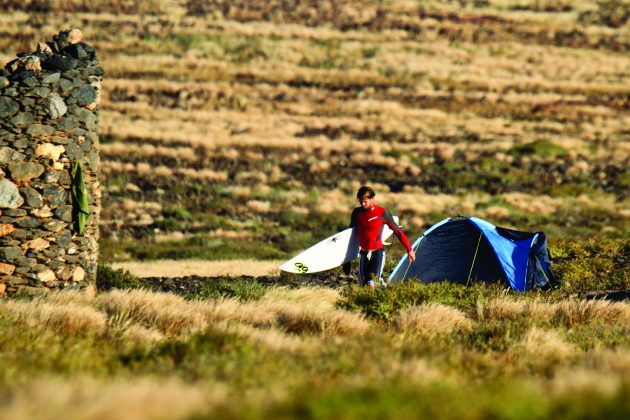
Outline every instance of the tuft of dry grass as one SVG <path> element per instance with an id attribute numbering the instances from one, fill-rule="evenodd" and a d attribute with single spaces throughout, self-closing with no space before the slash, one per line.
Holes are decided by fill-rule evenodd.
<path id="1" fill-rule="evenodd" d="M 336 291 L 318 288 L 305 288 L 290 290 L 279 288 L 268 293 L 258 301 L 241 303 L 230 299 L 215 301 L 204 309 L 208 317 L 216 321 L 236 322 L 262 329 L 266 331 L 275 328 L 281 331 L 299 335 L 303 334 L 312 335 L 335 335 L 348 336 L 364 334 L 369 331 L 371 324 L 362 314 L 336 309 L 334 303 L 338 296 Z"/>
<path id="2" fill-rule="evenodd" d="M 154 328 L 166 335 L 185 335 L 202 330 L 207 326 L 207 322 L 199 308 L 199 303 L 185 301 L 182 297 L 173 294 L 161 293 L 156 293 L 144 290 L 132 290 L 128 291 L 115 290 L 97 296 L 95 304 L 98 309 L 104 311 L 108 316 L 109 322 L 114 326 L 126 327 L 131 323 L 135 323 L 147 328 Z"/>
<path id="3" fill-rule="evenodd" d="M 446 305 L 435 303 L 431 303 L 424 305 L 412 306 L 400 311 L 393 321 L 394 330 L 401 333 L 416 334 L 426 337 L 431 337 L 448 334 L 456 331 L 467 330 L 471 328 L 473 322 L 462 312 L 457 309 Z"/>
<path id="4" fill-rule="evenodd" d="M 316 307 L 325 310 L 331 311 L 335 309 L 335 305 L 340 296 L 338 291 L 333 289 L 321 287 L 304 287 L 296 289 L 290 289 L 282 287 L 272 288 L 263 298 L 263 301 L 270 302 L 287 302 L 312 307 Z"/>
<path id="5" fill-rule="evenodd" d="M 558 303 L 547 303 L 536 301 L 516 301 L 509 297 L 505 297 L 485 303 L 478 303 L 475 312 L 476 319 L 480 321 L 493 319 L 498 320 L 515 320 L 521 318 L 525 318 L 534 322 L 544 322 L 563 325 L 568 327 L 591 322 L 598 322 L 609 325 L 627 325 L 630 321 L 630 305 L 624 302 L 615 302 L 599 300 L 588 300 L 568 299 Z"/>
<path id="6" fill-rule="evenodd" d="M 85 377 L 73 377 L 72 381 L 60 378 L 47 378 L 39 379 L 20 389 L 15 391 L 7 403 L 2 406 L 2 418 L 8 420 L 29 419 L 33 420 L 57 418 L 62 418 L 70 420 L 96 419 L 155 419 L 186 418 L 210 406 L 221 404 L 227 401 L 228 395 L 224 388 L 217 384 L 207 389 L 194 384 L 187 384 L 175 379 L 160 381 L 150 379 L 116 380 L 102 381 Z"/>
<path id="7" fill-rule="evenodd" d="M 598 322 L 608 325 L 628 325 L 630 322 L 630 304 L 623 302 L 615 302 L 599 300 L 584 300 L 570 299 L 561 302 L 557 305 L 557 309 L 555 313 L 555 321 L 569 327 L 579 324 L 591 322 Z"/>
<path id="8" fill-rule="evenodd" d="M 62 305 L 68 303 L 75 303 L 81 305 L 93 305 L 96 294 L 95 288 L 91 287 L 92 288 L 87 288 L 77 292 L 73 291 L 58 291 L 52 292 L 46 295 L 46 302 L 50 304 Z"/>
<path id="9" fill-rule="evenodd" d="M 0 303 L 0 311 L 19 320 L 30 327 L 48 329 L 64 335 L 87 334 L 103 335 L 107 330 L 107 317 L 101 312 L 90 306 L 73 301 L 48 303 L 42 300 L 36 300 L 31 302 L 15 301 L 8 301 Z"/>
<path id="10" fill-rule="evenodd" d="M 241 314 L 242 302 L 235 299 L 223 298 L 225 299 L 218 299 L 208 303 L 201 308 L 205 318 L 214 323 L 224 323 L 236 320 L 238 320 Z"/>
<path id="11" fill-rule="evenodd" d="M 617 375 L 627 378 L 630 378 L 630 350 L 626 348 L 618 348 L 620 347 L 612 349 L 598 348 L 586 355 L 585 356 L 585 365 L 599 372 Z"/>
<path id="12" fill-rule="evenodd" d="M 158 342 L 165 339 L 165 336 L 161 332 L 154 328 L 145 327 L 141 325 L 128 323 L 124 328 L 120 330 L 120 335 L 122 339 L 130 341 L 132 343 L 137 344 Z"/>
<path id="13" fill-rule="evenodd" d="M 288 332 L 295 334 L 350 335 L 360 335 L 365 333 L 369 330 L 370 324 L 362 315 L 351 312 L 337 310 L 333 311 L 321 308 L 304 306 L 296 303 L 279 301 L 271 302 L 262 301 L 254 303 L 245 304 L 241 307 L 238 320 L 244 323 L 260 327 L 276 327 Z"/>
<path id="14" fill-rule="evenodd" d="M 314 347 L 316 342 L 316 338 L 297 335 L 282 331 L 276 328 L 259 329 L 250 326 L 240 325 L 236 331 L 241 335 L 247 337 L 247 339 L 255 345 L 263 346 L 268 349 L 296 353 L 302 352 L 310 349 Z"/>
<path id="15" fill-rule="evenodd" d="M 537 301 L 516 301 L 509 297 L 502 297 L 504 298 L 495 299 L 485 303 L 478 303 L 476 309 L 475 316 L 478 321 L 489 320 L 515 320 L 521 318 L 527 318 L 534 321 L 548 322 L 552 320 L 557 309 L 556 305 Z"/>
<path id="16" fill-rule="evenodd" d="M 511 351 L 524 354 L 525 358 L 532 367 L 537 368 L 543 368 L 557 363 L 566 362 L 575 355 L 577 351 L 575 346 L 562 339 L 558 332 L 550 330 L 545 330 L 533 326 L 520 342 L 511 347 Z"/>
<path id="17" fill-rule="evenodd" d="M 394 362 L 391 368 L 393 374 L 399 375 L 403 378 L 414 383 L 427 384 L 437 383 L 446 379 L 444 373 L 427 359 L 414 357 L 408 360 Z"/>
<path id="18" fill-rule="evenodd" d="M 352 312 L 338 310 L 333 312 L 318 311 L 316 308 L 306 308 L 295 305 L 277 305 L 263 306 L 262 310 L 269 310 L 275 313 L 276 324 L 281 328 L 289 332 L 297 334 L 321 334 L 331 336 L 358 335 L 366 333 L 369 329 L 370 324 L 363 316 Z"/>
<path id="19" fill-rule="evenodd" d="M 267 201 L 255 200 L 251 200 L 246 203 L 247 208 L 250 210 L 255 214 L 260 213 L 267 213 L 270 211 L 271 207 L 271 203 Z"/>
<path id="20" fill-rule="evenodd" d="M 553 394 L 561 396 L 579 393 L 597 393 L 611 396 L 617 393 L 622 384 L 622 377 L 617 374 L 610 374 L 613 372 L 604 372 L 592 369 L 583 368 L 573 369 L 562 370 L 557 373 L 552 380 L 550 385 L 550 389 Z"/>

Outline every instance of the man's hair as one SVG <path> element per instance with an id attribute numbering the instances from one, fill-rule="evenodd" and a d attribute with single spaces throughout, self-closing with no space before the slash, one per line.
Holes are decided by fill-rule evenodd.
<path id="1" fill-rule="evenodd" d="M 358 199 L 361 199 L 365 197 L 370 198 L 374 198 L 375 194 L 374 190 L 369 186 L 363 186 L 361 187 L 360 187 L 356 195 Z"/>

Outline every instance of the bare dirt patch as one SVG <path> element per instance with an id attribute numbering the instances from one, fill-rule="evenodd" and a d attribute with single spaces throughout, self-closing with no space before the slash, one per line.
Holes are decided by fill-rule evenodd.
<path id="1" fill-rule="evenodd" d="M 178 277 L 195 276 L 208 277 L 231 276 L 250 276 L 254 277 L 267 276 L 279 276 L 278 266 L 284 261 L 274 260 L 262 261 L 246 260 L 205 261 L 201 260 L 156 260 L 154 261 L 144 261 L 122 262 L 112 263 L 112 268 L 119 269 L 123 269 L 128 271 L 138 278 L 157 277 Z"/>

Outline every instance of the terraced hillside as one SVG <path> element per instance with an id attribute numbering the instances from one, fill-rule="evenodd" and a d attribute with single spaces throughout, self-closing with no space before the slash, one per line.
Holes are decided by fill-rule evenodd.
<path id="1" fill-rule="evenodd" d="M 375 185 L 378 202 L 397 212 L 412 239 L 445 216 L 461 214 L 485 218 L 493 223 L 522 230 L 545 230 L 551 238 L 621 237 L 629 232 L 630 223 L 630 7 L 627 1 L 547 1 L 503 0 L 438 2 L 430 1 L 192 1 L 136 2 L 93 1 L 47 2 L 0 1 L 0 65 L 65 27 L 80 27 L 89 43 L 96 47 L 105 72 L 100 126 L 104 196 L 102 257 L 104 261 L 153 258 L 229 258 L 245 254 L 254 258 L 281 258 L 345 226 L 357 187 L 366 182 Z"/>

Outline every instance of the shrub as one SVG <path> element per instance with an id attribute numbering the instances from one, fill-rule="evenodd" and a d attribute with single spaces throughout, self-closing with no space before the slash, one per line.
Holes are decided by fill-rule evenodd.
<path id="1" fill-rule="evenodd" d="M 163 214 L 165 218 L 174 218 L 179 220 L 183 220 L 190 219 L 192 216 L 189 210 L 183 207 L 179 206 L 170 206 L 163 209 Z"/>
<path id="2" fill-rule="evenodd" d="M 405 309 L 413 305 L 433 302 L 453 306 L 461 310 L 468 311 L 473 309 L 478 301 L 485 301 L 498 297 L 504 293 L 502 286 L 495 284 L 478 284 L 468 287 L 448 282 L 442 282 L 427 284 L 416 281 L 409 281 L 388 287 L 382 287 L 375 289 L 351 287 L 341 292 L 342 299 L 338 303 L 338 307 L 346 309 L 360 310 L 369 317 L 382 321 L 389 322 L 401 309 Z"/>
<path id="3" fill-rule="evenodd" d="M 526 320 L 510 321 L 492 319 L 481 322 L 473 323 L 471 330 L 464 335 L 464 342 L 466 345 L 484 352 L 493 351 L 506 351 L 514 344 L 515 340 L 518 340 L 526 334 L 528 330 L 528 324 Z"/>
<path id="4" fill-rule="evenodd" d="M 536 141 L 517 146 L 511 149 L 510 154 L 517 156 L 537 156 L 543 158 L 554 158 L 566 155 L 568 151 L 564 148 L 546 140 L 536 140 Z"/>
<path id="5" fill-rule="evenodd" d="M 597 10 L 591 10 L 585 11 L 579 14 L 578 19 L 579 22 L 587 24 L 604 25 L 613 28 L 619 28 L 626 24 L 630 18 L 630 12 L 628 9 L 628 4 L 622 0 L 605 0 L 597 2 Z"/>
<path id="6" fill-rule="evenodd" d="M 172 218 L 163 218 L 165 219 L 155 221 L 152 226 L 156 228 L 163 231 L 176 231 L 182 229 L 182 225 L 180 221 L 176 219 Z"/>
<path id="7" fill-rule="evenodd" d="M 127 270 L 119 269 L 114 269 L 109 266 L 99 265 L 97 269 L 97 275 L 96 286 L 98 290 L 109 290 L 115 288 L 119 289 L 138 288 L 141 284 L 137 278 Z"/>
<path id="8" fill-rule="evenodd" d="M 238 278 L 233 280 L 225 280 L 208 282 L 204 282 L 200 289 L 188 292 L 184 295 L 188 299 L 197 300 L 206 299 L 235 298 L 245 302 L 259 300 L 267 291 L 265 287 L 255 280 L 242 278 Z"/>
<path id="9" fill-rule="evenodd" d="M 571 294 L 609 290 L 630 290 L 630 271 L 628 267 L 629 262 L 627 257 L 630 253 L 630 239 L 615 239 L 595 237 L 588 240 L 562 239 L 550 245 L 550 251 L 554 264 L 554 271 L 563 283 L 559 292 L 566 296 Z"/>

